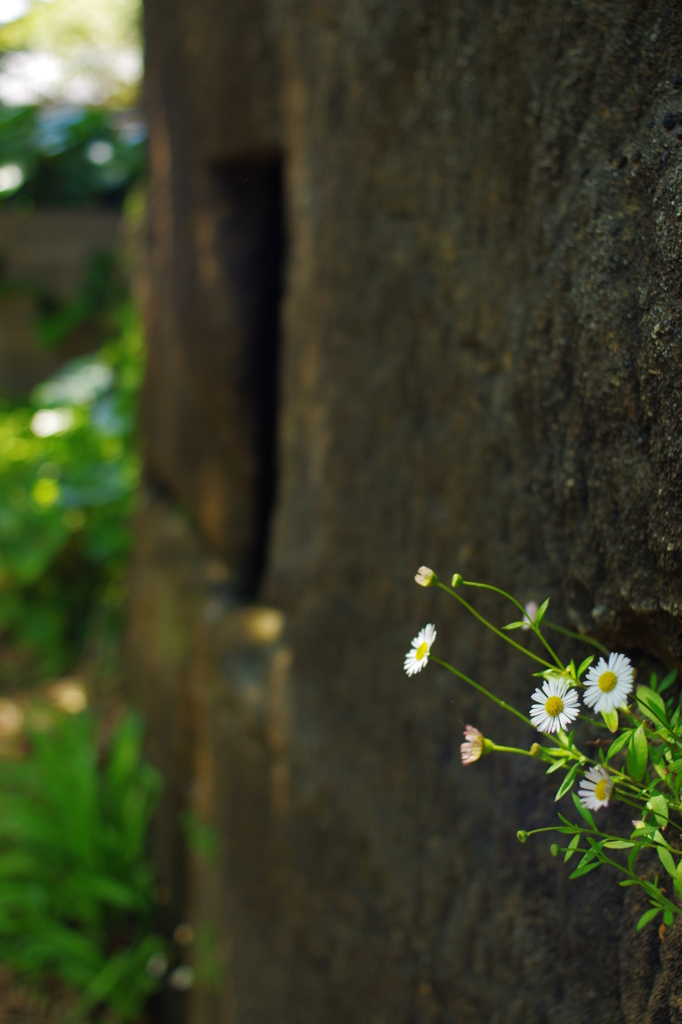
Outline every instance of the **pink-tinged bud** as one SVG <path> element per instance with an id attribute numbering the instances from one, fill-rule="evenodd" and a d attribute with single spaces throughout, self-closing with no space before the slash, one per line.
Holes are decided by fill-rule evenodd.
<path id="1" fill-rule="evenodd" d="M 484 751 L 484 738 L 482 733 L 477 729 L 470 725 L 466 725 L 464 732 L 465 742 L 461 744 L 461 756 L 462 764 L 466 766 L 480 759 Z"/>
<path id="2" fill-rule="evenodd" d="M 428 587 L 434 584 L 437 580 L 437 576 L 433 570 L 426 566 L 421 566 L 416 575 L 415 576 L 415 580 L 417 584 L 424 587 Z"/>

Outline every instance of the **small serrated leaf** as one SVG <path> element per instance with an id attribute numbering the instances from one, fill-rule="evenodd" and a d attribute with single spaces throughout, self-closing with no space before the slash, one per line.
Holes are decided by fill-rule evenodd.
<path id="1" fill-rule="evenodd" d="M 643 726 L 639 726 L 634 732 L 631 737 L 628 745 L 627 760 L 627 769 L 634 781 L 640 781 L 644 775 L 648 758 L 648 745 Z"/>
<path id="2" fill-rule="evenodd" d="M 613 741 L 608 750 L 606 757 L 607 762 L 627 745 L 631 737 L 634 730 L 626 729 Z"/>
<path id="3" fill-rule="evenodd" d="M 676 681 L 678 672 L 677 668 L 675 668 L 665 676 L 658 687 L 658 693 L 661 694 L 667 689 Z"/>
<path id="4" fill-rule="evenodd" d="M 592 829 L 596 829 L 595 823 L 592 815 L 589 809 L 583 806 L 577 794 L 573 793 L 572 796 L 575 807 L 586 822 L 590 825 Z"/>
<path id="5" fill-rule="evenodd" d="M 673 879 L 677 879 L 677 869 L 671 853 L 667 850 L 659 846 L 658 849 L 658 855 L 661 862 L 668 873 Z"/>
<path id="6" fill-rule="evenodd" d="M 667 827 L 669 815 L 667 799 L 661 794 L 656 794 L 647 801 L 647 808 L 654 813 L 658 825 L 662 828 Z"/>
<path id="7" fill-rule="evenodd" d="M 668 727 L 668 721 L 664 702 L 658 693 L 645 686 L 641 685 L 637 687 L 636 696 L 637 703 L 643 716 Z"/>
<path id="8" fill-rule="evenodd" d="M 575 852 L 575 850 L 579 843 L 580 839 L 580 834 L 576 833 L 570 843 L 565 855 L 564 860 L 566 862 L 572 857 Z"/>
<path id="9" fill-rule="evenodd" d="M 654 907 L 643 914 L 637 924 L 636 929 L 637 933 L 656 917 L 661 911 L 661 907 Z"/>
<path id="10" fill-rule="evenodd" d="M 543 602 L 539 608 L 535 618 L 535 623 L 536 627 L 539 627 L 545 615 L 549 605 L 550 599 L 548 598 Z"/>
<path id="11" fill-rule="evenodd" d="M 568 771 L 566 776 L 560 786 L 555 797 L 555 802 L 559 800 L 570 790 L 574 783 L 581 765 L 577 763 Z"/>
<path id="12" fill-rule="evenodd" d="M 601 862 L 597 861 L 595 862 L 589 863 L 582 867 L 576 868 L 569 877 L 571 879 L 575 879 L 580 877 L 599 867 Z"/>
<path id="13" fill-rule="evenodd" d="M 579 679 L 582 675 L 590 666 L 594 660 L 594 655 L 590 655 L 582 662 L 577 670 L 577 676 Z"/>

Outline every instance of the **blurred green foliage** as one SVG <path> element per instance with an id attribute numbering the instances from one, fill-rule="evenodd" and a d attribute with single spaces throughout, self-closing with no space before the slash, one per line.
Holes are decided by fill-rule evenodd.
<path id="1" fill-rule="evenodd" d="M 37 106 L 7 107 L 0 104 L 0 167 L 12 165 L 20 168 L 23 180 L 19 186 L 0 193 L 0 202 L 28 212 L 37 205 L 80 206 L 105 202 L 120 204 L 129 188 L 143 176 L 146 162 L 146 131 L 143 121 L 132 113 L 123 114 L 101 109 L 71 107 L 45 108 Z"/>
<path id="2" fill-rule="evenodd" d="M 95 599 L 116 612 L 122 602 L 126 563 L 130 545 L 129 519 L 140 474 L 140 462 L 134 446 L 136 398 L 143 374 L 143 342 L 141 328 L 132 304 L 126 303 L 118 310 L 118 333 L 97 354 L 81 357 L 66 364 L 55 376 L 35 389 L 27 406 L 0 408 L 0 628 L 11 643 L 30 649 L 39 658 L 39 671 L 54 676 L 74 665 L 84 640 L 89 611 Z"/>
<path id="3" fill-rule="evenodd" d="M 80 1019 L 102 1004 L 109 1010 L 109 1019 L 129 1020 L 137 1016 L 157 982 L 145 969 L 150 957 L 166 948 L 163 940 L 153 933 L 154 873 L 147 851 L 147 829 L 161 790 L 160 776 L 142 757 L 142 728 L 140 719 L 132 714 L 122 720 L 114 732 L 106 758 L 100 762 L 95 724 L 87 712 L 57 720 L 49 729 L 31 733 L 29 754 L 18 760 L 0 760 L 0 960 L 40 986 L 55 977 L 80 994 L 69 1018 Z"/>

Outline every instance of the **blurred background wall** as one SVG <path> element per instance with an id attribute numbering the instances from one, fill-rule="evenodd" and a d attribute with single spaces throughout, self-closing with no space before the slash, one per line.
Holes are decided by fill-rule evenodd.
<path id="1" fill-rule="evenodd" d="M 553 787 L 527 766 L 489 760 L 465 770 L 457 758 L 461 729 L 470 720 L 495 737 L 510 729 L 436 667 L 410 681 L 400 669 L 407 642 L 426 621 L 437 620 L 442 653 L 506 698 L 523 702 L 533 686 L 523 670 L 440 599 L 412 584 L 420 564 L 511 587 L 523 600 L 552 597 L 555 618 L 642 658 L 677 664 L 680 658 L 681 450 L 682 32 L 675 3 L 504 0 L 483 5 L 465 0 L 250 0 L 145 0 L 146 100 L 150 131 L 149 261 L 143 288 L 149 355 L 143 410 L 146 491 L 138 516 L 128 623 L 128 666 L 151 729 L 149 750 L 169 781 L 155 840 L 172 913 L 187 913 L 203 935 L 187 1012 L 190 1021 L 283 1022 L 660 1022 L 681 1020 L 679 923 L 665 937 L 633 935 L 640 899 L 594 875 L 570 885 L 543 843 L 520 847 L 515 830 L 551 821 Z M 177 840 L 179 813 L 191 824 L 188 848 Z"/>

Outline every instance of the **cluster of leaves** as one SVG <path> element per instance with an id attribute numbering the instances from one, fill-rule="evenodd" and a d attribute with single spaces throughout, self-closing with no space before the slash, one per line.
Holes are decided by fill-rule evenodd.
<path id="1" fill-rule="evenodd" d="M 640 885 L 648 895 L 652 907 L 639 918 L 638 931 L 662 912 L 665 925 L 670 925 L 681 907 L 667 898 L 665 889 L 656 873 L 651 880 L 635 872 L 635 861 L 646 850 L 654 850 L 671 880 L 675 895 L 682 901 L 682 850 L 673 846 L 663 835 L 668 826 L 677 834 L 682 832 L 682 804 L 679 796 L 682 786 L 682 692 L 676 698 L 663 696 L 678 678 L 676 668 L 659 681 L 656 673 L 651 674 L 649 686 L 639 685 L 636 691 L 636 706 L 620 712 L 628 723 L 621 728 L 618 722 L 612 731 L 619 733 L 606 752 L 599 750 L 599 763 L 610 771 L 615 779 L 615 797 L 636 808 L 642 817 L 633 821 L 634 829 L 627 837 L 613 835 L 597 829 L 592 813 L 572 794 L 575 806 L 587 825 L 576 825 L 559 813 L 563 825 L 555 830 L 572 837 L 567 847 L 552 845 L 552 853 L 558 857 L 563 851 L 565 862 L 578 852 L 584 854 L 570 877 L 578 878 L 603 865 L 609 865 L 627 877 L 619 883 L 623 886 Z M 569 769 L 556 795 L 557 800 L 569 791 L 587 759 L 575 748 L 573 731 L 569 737 L 559 736 L 577 760 Z M 570 759 L 543 748 L 555 761 L 548 771 L 567 766 Z M 613 766 L 618 754 L 625 755 L 625 771 L 618 772 Z M 626 865 L 614 859 L 613 850 L 628 851 Z"/>
<path id="2" fill-rule="evenodd" d="M 131 305 L 119 309 L 119 334 L 96 354 L 75 359 L 32 393 L 30 405 L 0 410 L 0 627 L 11 642 L 37 653 L 42 673 L 58 674 L 70 667 L 78 656 L 87 625 L 88 613 L 96 597 L 114 609 L 120 604 L 130 538 L 128 523 L 141 468 L 134 445 L 135 403 L 143 372 L 143 345 L 141 328 Z"/>
<path id="3" fill-rule="evenodd" d="M 158 773 L 142 758 L 142 729 L 140 719 L 130 714 L 116 728 L 105 760 L 100 762 L 95 725 L 87 712 L 57 720 L 50 729 L 31 733 L 29 754 L 18 760 L 0 760 L 0 960 L 37 985 L 57 979 L 79 994 L 71 1015 L 80 1020 L 97 1006 L 105 1006 L 120 1021 L 134 1018 L 157 983 L 145 969 L 151 955 L 165 950 L 164 941 L 152 932 L 154 874 L 147 850 L 148 825 L 160 793 L 161 783 Z"/>
<path id="4" fill-rule="evenodd" d="M 466 762 L 496 750 L 532 757 L 548 764 L 547 773 L 566 772 L 554 799 L 558 801 L 570 793 L 581 820 L 576 824 L 560 813 L 561 825 L 517 833 L 522 843 L 535 833 L 556 832 L 572 837 L 565 848 L 554 843 L 551 853 L 568 861 L 576 854 L 582 855 L 570 878 L 578 878 L 606 864 L 625 876 L 620 885 L 642 887 L 652 906 L 639 918 L 638 931 L 660 914 L 667 926 L 682 909 L 668 894 L 647 861 L 641 874 L 634 869 L 638 857 L 648 851 L 654 853 L 671 881 L 674 894 L 682 904 L 682 693 L 670 695 L 678 676 L 675 668 L 660 681 L 654 672 L 648 685 L 639 685 L 624 704 L 601 712 L 602 721 L 581 714 L 583 738 L 598 748 L 597 758 L 589 756 L 576 744 L 576 730 L 541 734 L 546 743 L 534 742 L 529 750 L 503 746 L 481 736 L 476 757 L 469 748 Z M 456 573 L 450 587 L 443 585 L 431 570 L 421 569 L 416 581 L 425 586 L 438 586 L 452 596 L 492 632 L 544 667 L 534 675 L 581 690 L 584 676 L 595 658 L 590 655 L 577 666 L 574 660 L 563 662 L 549 643 L 544 628 L 590 645 L 608 656 L 608 650 L 598 641 L 546 620 L 549 599 L 532 613 L 511 595 L 491 585 L 464 580 Z M 597 769 L 610 788 L 610 797 L 630 807 L 633 827 L 625 835 L 598 828 L 586 800 L 571 792 L 576 781 L 590 769 Z M 461 596 L 459 586 L 479 587 L 507 598 L 524 617 L 498 629 Z M 532 727 L 531 719 L 443 660 L 431 655 L 433 660 Z M 542 657 L 508 635 L 515 630 L 523 630 L 541 643 Z M 615 736 L 611 741 L 603 739 L 604 733 Z"/>
<path id="5" fill-rule="evenodd" d="M 20 186 L 0 194 L 0 201 L 23 211 L 42 205 L 67 207 L 97 204 L 120 204 L 131 185 L 142 177 L 146 163 L 145 131 L 142 122 L 101 109 L 77 108 L 6 107 L 0 104 L 0 166 L 16 165 L 24 178 Z M 92 144 L 104 143 L 106 148 L 97 150 Z"/>

